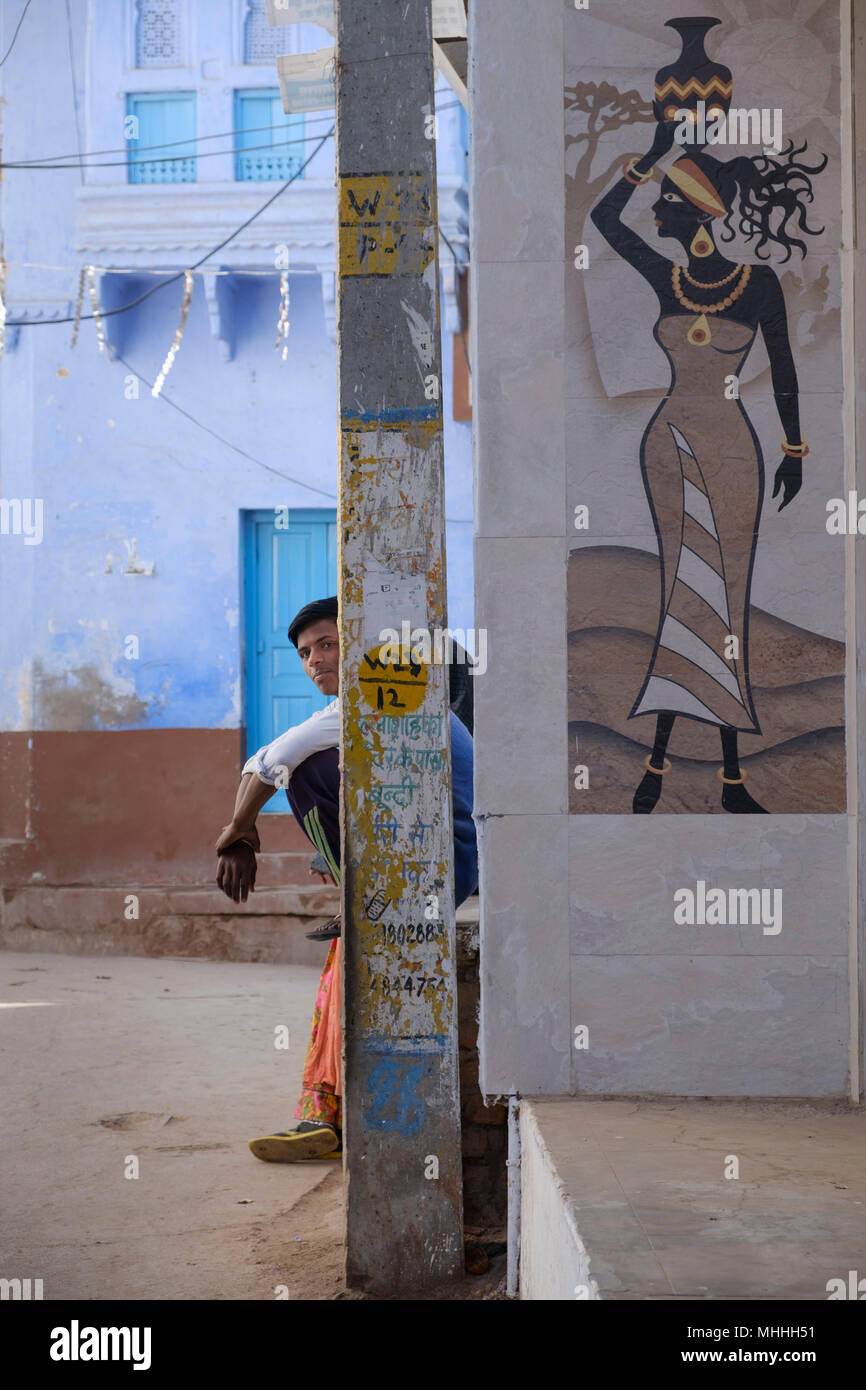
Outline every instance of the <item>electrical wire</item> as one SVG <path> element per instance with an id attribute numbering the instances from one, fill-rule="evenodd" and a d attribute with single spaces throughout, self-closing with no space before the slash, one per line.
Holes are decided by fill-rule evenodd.
<path id="1" fill-rule="evenodd" d="M 316 147 L 292 177 L 288 180 L 249 217 L 217 245 L 213 247 L 198 260 L 186 269 L 194 271 L 233 240 L 254 221 L 297 179 L 334 132 L 333 126 L 320 140 Z M 136 307 L 155 293 L 184 277 L 186 270 L 182 270 L 148 289 L 127 304 L 99 312 L 99 319 L 115 316 Z M 75 315 L 48 320 L 7 320 L 7 327 L 28 327 L 75 322 Z M 96 314 L 82 314 L 79 321 L 92 320 Z"/>
<path id="2" fill-rule="evenodd" d="M 14 32 L 10 43 L 6 53 L 0 61 L 0 68 L 4 65 L 11 53 L 16 41 L 24 19 L 29 8 L 31 0 L 27 0 Z"/>
<path id="3" fill-rule="evenodd" d="M 65 5 L 67 36 L 67 47 L 69 62 L 69 71 L 75 126 L 75 130 L 80 162 L 81 139 L 81 131 L 78 98 L 75 75 L 75 69 L 72 32 L 72 24 L 69 0 L 65 0 Z M 82 166 L 79 161 L 80 182 L 83 186 L 85 180 Z"/>
<path id="4" fill-rule="evenodd" d="M 221 435 L 188 412 L 163 391 L 158 398 L 176 410 L 188 420 L 227 447 L 253 463 L 282 478 L 332 501 L 336 501 L 336 494 L 323 490 L 279 470 L 250 454 Z M 139 380 L 151 390 L 154 384 L 149 381 L 123 357 L 116 353 L 116 360 L 120 362 Z"/>
<path id="5" fill-rule="evenodd" d="M 467 266 L 469 262 L 468 254 L 465 261 L 458 258 L 455 248 L 442 230 L 440 225 L 439 230 L 440 236 L 445 243 L 452 255 L 456 266 L 460 267 Z"/>
<path id="6" fill-rule="evenodd" d="M 36 168 L 63 160 L 89 160 L 116 153 L 128 153 L 129 144 L 124 146 L 94 151 L 39 157 L 27 160 L 0 161 L 0 168 Z M 194 136 L 184 140 L 170 141 L 157 145 L 137 147 L 135 152 L 140 153 L 150 150 L 168 149 L 180 145 L 198 144 L 211 140 L 283 129 L 285 122 L 257 127 L 252 127 L 245 130 L 235 129 L 208 135 Z M 305 113 L 305 127 L 333 120 L 332 115 L 314 116 Z M 462 104 L 458 101 L 447 103 L 437 108 L 439 112 L 454 109 Z M 312 141 L 317 135 L 311 135 L 304 140 Z M 104 167 L 99 164 L 89 167 Z"/>
<path id="7" fill-rule="evenodd" d="M 283 129 L 285 122 L 244 129 L 239 128 L 207 135 L 194 136 L 181 140 L 163 142 L 159 145 L 139 146 L 137 151 L 167 149 L 179 145 L 197 144 L 216 139 L 233 137 L 240 134 L 248 134 Z M 129 148 L 129 141 L 122 147 L 115 147 L 102 150 L 38 157 L 28 160 L 5 162 L 0 167 L 34 167 L 57 160 L 95 159 L 104 155 L 127 152 Z M 305 126 L 333 120 L 329 114 L 321 117 L 305 116 Z"/>
<path id="8" fill-rule="evenodd" d="M 0 165 L 0 168 L 32 169 L 38 171 L 54 169 L 67 170 L 78 168 L 83 170 L 119 167 L 133 167 L 137 165 L 156 163 L 164 164 L 192 159 L 200 160 L 211 157 L 281 148 L 288 145 L 311 143 L 317 136 L 296 137 L 288 140 L 253 146 L 235 147 L 225 150 L 197 151 L 193 154 L 178 155 L 145 159 L 128 159 L 117 161 L 105 161 L 98 163 L 79 163 L 24 165 Z M 180 141 L 173 144 L 192 144 L 192 141 Z M 146 148 L 158 149 L 167 147 L 155 146 Z"/>
<path id="9" fill-rule="evenodd" d="M 189 421 L 231 450 L 260 467 L 296 485 L 326 498 L 331 501 L 337 502 L 336 494 L 318 488 L 269 465 L 228 440 L 187 411 L 163 391 L 158 398 L 177 411 Z M 151 390 L 153 384 L 137 371 L 135 367 L 119 354 L 115 354 L 115 360 L 121 363 L 139 380 Z M 472 518 L 464 519 L 445 517 L 447 524 L 471 524 Z"/>

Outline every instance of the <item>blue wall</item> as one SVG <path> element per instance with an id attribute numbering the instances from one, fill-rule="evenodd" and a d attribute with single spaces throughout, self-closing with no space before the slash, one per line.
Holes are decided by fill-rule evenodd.
<path id="1" fill-rule="evenodd" d="M 0 537 L 3 591 L 1 716 L 3 728 L 234 728 L 243 724 L 240 516 L 247 509 L 336 505 L 336 362 L 316 266 L 328 252 L 292 255 L 290 339 L 286 362 L 274 350 L 279 304 L 272 254 L 230 247 L 216 263 L 271 270 L 267 277 L 232 275 L 218 290 L 232 359 L 214 334 L 201 278 L 197 276 L 183 343 L 160 400 L 136 376 L 153 381 L 177 327 L 183 284 L 177 283 L 109 324 L 110 340 L 123 359 L 98 352 L 94 323 L 83 322 L 73 351 L 70 324 L 13 329 L 0 370 L 0 440 L 3 496 L 44 498 L 44 539 L 26 547 L 21 536 Z M 235 26 L 241 6 L 225 0 L 193 4 L 185 68 L 135 70 L 126 0 L 71 0 L 72 63 L 63 0 L 47 0 L 30 11 L 1 77 L 6 160 L 68 152 L 76 146 L 76 117 L 85 150 L 121 147 L 128 91 L 196 90 L 199 134 L 231 130 L 235 88 L 277 85 L 273 67 L 240 65 Z M 214 239 L 195 230 L 202 196 L 216 195 L 226 235 L 247 213 L 233 210 L 238 191 L 262 203 L 278 184 L 233 183 L 233 158 L 198 159 L 198 185 L 127 188 L 126 169 L 7 172 L 0 188 L 10 318 L 71 313 L 81 261 L 137 267 L 135 275 L 101 277 L 102 305 L 126 302 L 154 283 L 148 267 L 176 271 L 203 254 Z M 471 426 L 451 421 L 451 337 L 443 332 L 445 426 L 450 623 L 472 624 Z M 461 121 L 448 88 L 440 95 L 440 176 L 462 176 Z M 173 253 L 148 250 L 148 200 L 157 199 L 190 235 Z M 315 191 L 333 183 L 333 141 L 322 149 L 297 200 L 289 188 L 280 205 L 284 229 Z M 88 199 L 103 192 L 132 200 L 107 228 L 101 251 Z M 155 565 L 152 576 L 124 574 L 133 537 L 140 563 Z M 138 660 L 123 655 L 127 635 L 139 638 Z M 12 36 L 8 12 L 3 27 L 3 48 Z M 36 82 L 52 101 L 33 101 Z M 172 400 L 202 425 L 171 408 Z"/>

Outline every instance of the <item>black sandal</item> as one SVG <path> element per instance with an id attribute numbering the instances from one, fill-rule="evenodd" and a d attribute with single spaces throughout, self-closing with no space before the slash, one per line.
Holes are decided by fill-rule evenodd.
<path id="1" fill-rule="evenodd" d="M 337 915 L 314 930 L 305 934 L 306 938 L 318 942 L 325 942 L 341 937 L 341 913 Z"/>

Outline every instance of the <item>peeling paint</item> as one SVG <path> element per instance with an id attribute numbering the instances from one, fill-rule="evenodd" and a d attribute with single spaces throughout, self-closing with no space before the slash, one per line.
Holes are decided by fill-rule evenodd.
<path id="1" fill-rule="evenodd" d="M 355 421 L 343 434 L 341 566 L 344 575 L 342 683 L 344 786 L 353 790 L 345 798 L 348 835 L 346 889 L 351 897 L 351 919 L 357 932 L 361 974 L 356 1021 L 365 1039 L 412 1039 L 415 1049 L 440 1052 L 453 1027 L 453 885 L 441 842 L 451 836 L 450 746 L 444 667 L 433 666 L 410 672 L 377 662 L 377 651 L 364 648 L 367 621 L 399 629 L 404 618 L 406 573 L 424 575 L 425 619 L 435 626 L 443 610 L 440 496 L 430 480 L 441 460 L 440 436 L 408 420 L 401 429 L 359 429 Z M 365 904 L 375 898 L 389 900 L 390 908 L 373 922 L 366 915 Z M 431 891 L 440 899 L 440 919 L 428 923 L 425 908 Z M 429 758 L 436 751 L 445 755 L 438 773 Z M 348 607 L 363 603 L 360 622 Z M 431 739 L 429 733 L 438 715 L 439 736 Z M 367 613 L 376 588 L 375 613 Z M 395 771 L 394 749 L 402 761 Z M 416 940 L 423 923 L 424 940 Z"/>
<path id="2" fill-rule="evenodd" d="M 62 672 L 47 672 L 38 660 L 33 666 L 33 705 L 36 722 L 41 729 L 61 731 L 77 731 L 128 727 L 144 722 L 149 706 L 135 694 L 133 680 L 116 677 L 113 681 L 104 678 L 93 664 L 87 664 Z"/>
<path id="3" fill-rule="evenodd" d="M 432 328 L 429 322 L 412 306 L 402 299 L 401 306 L 406 317 L 410 336 L 413 345 L 423 367 L 428 368 L 433 365 L 435 357 L 435 347 Z"/>
<path id="4" fill-rule="evenodd" d="M 231 707 L 215 727 L 222 729 L 229 729 L 240 728 L 242 723 L 241 710 L 241 678 L 238 674 L 232 686 L 232 702 Z"/>

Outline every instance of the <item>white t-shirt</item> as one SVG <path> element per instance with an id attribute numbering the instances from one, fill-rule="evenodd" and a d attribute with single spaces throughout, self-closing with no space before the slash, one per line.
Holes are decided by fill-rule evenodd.
<path id="1" fill-rule="evenodd" d="M 301 762 L 318 752 L 334 747 L 339 747 L 340 733 L 340 712 L 339 697 L 335 697 L 326 707 L 313 713 L 311 717 L 281 734 L 270 744 L 264 746 L 248 759 L 243 768 L 243 773 L 255 773 L 261 781 L 270 785 L 286 786 L 292 773 Z"/>

